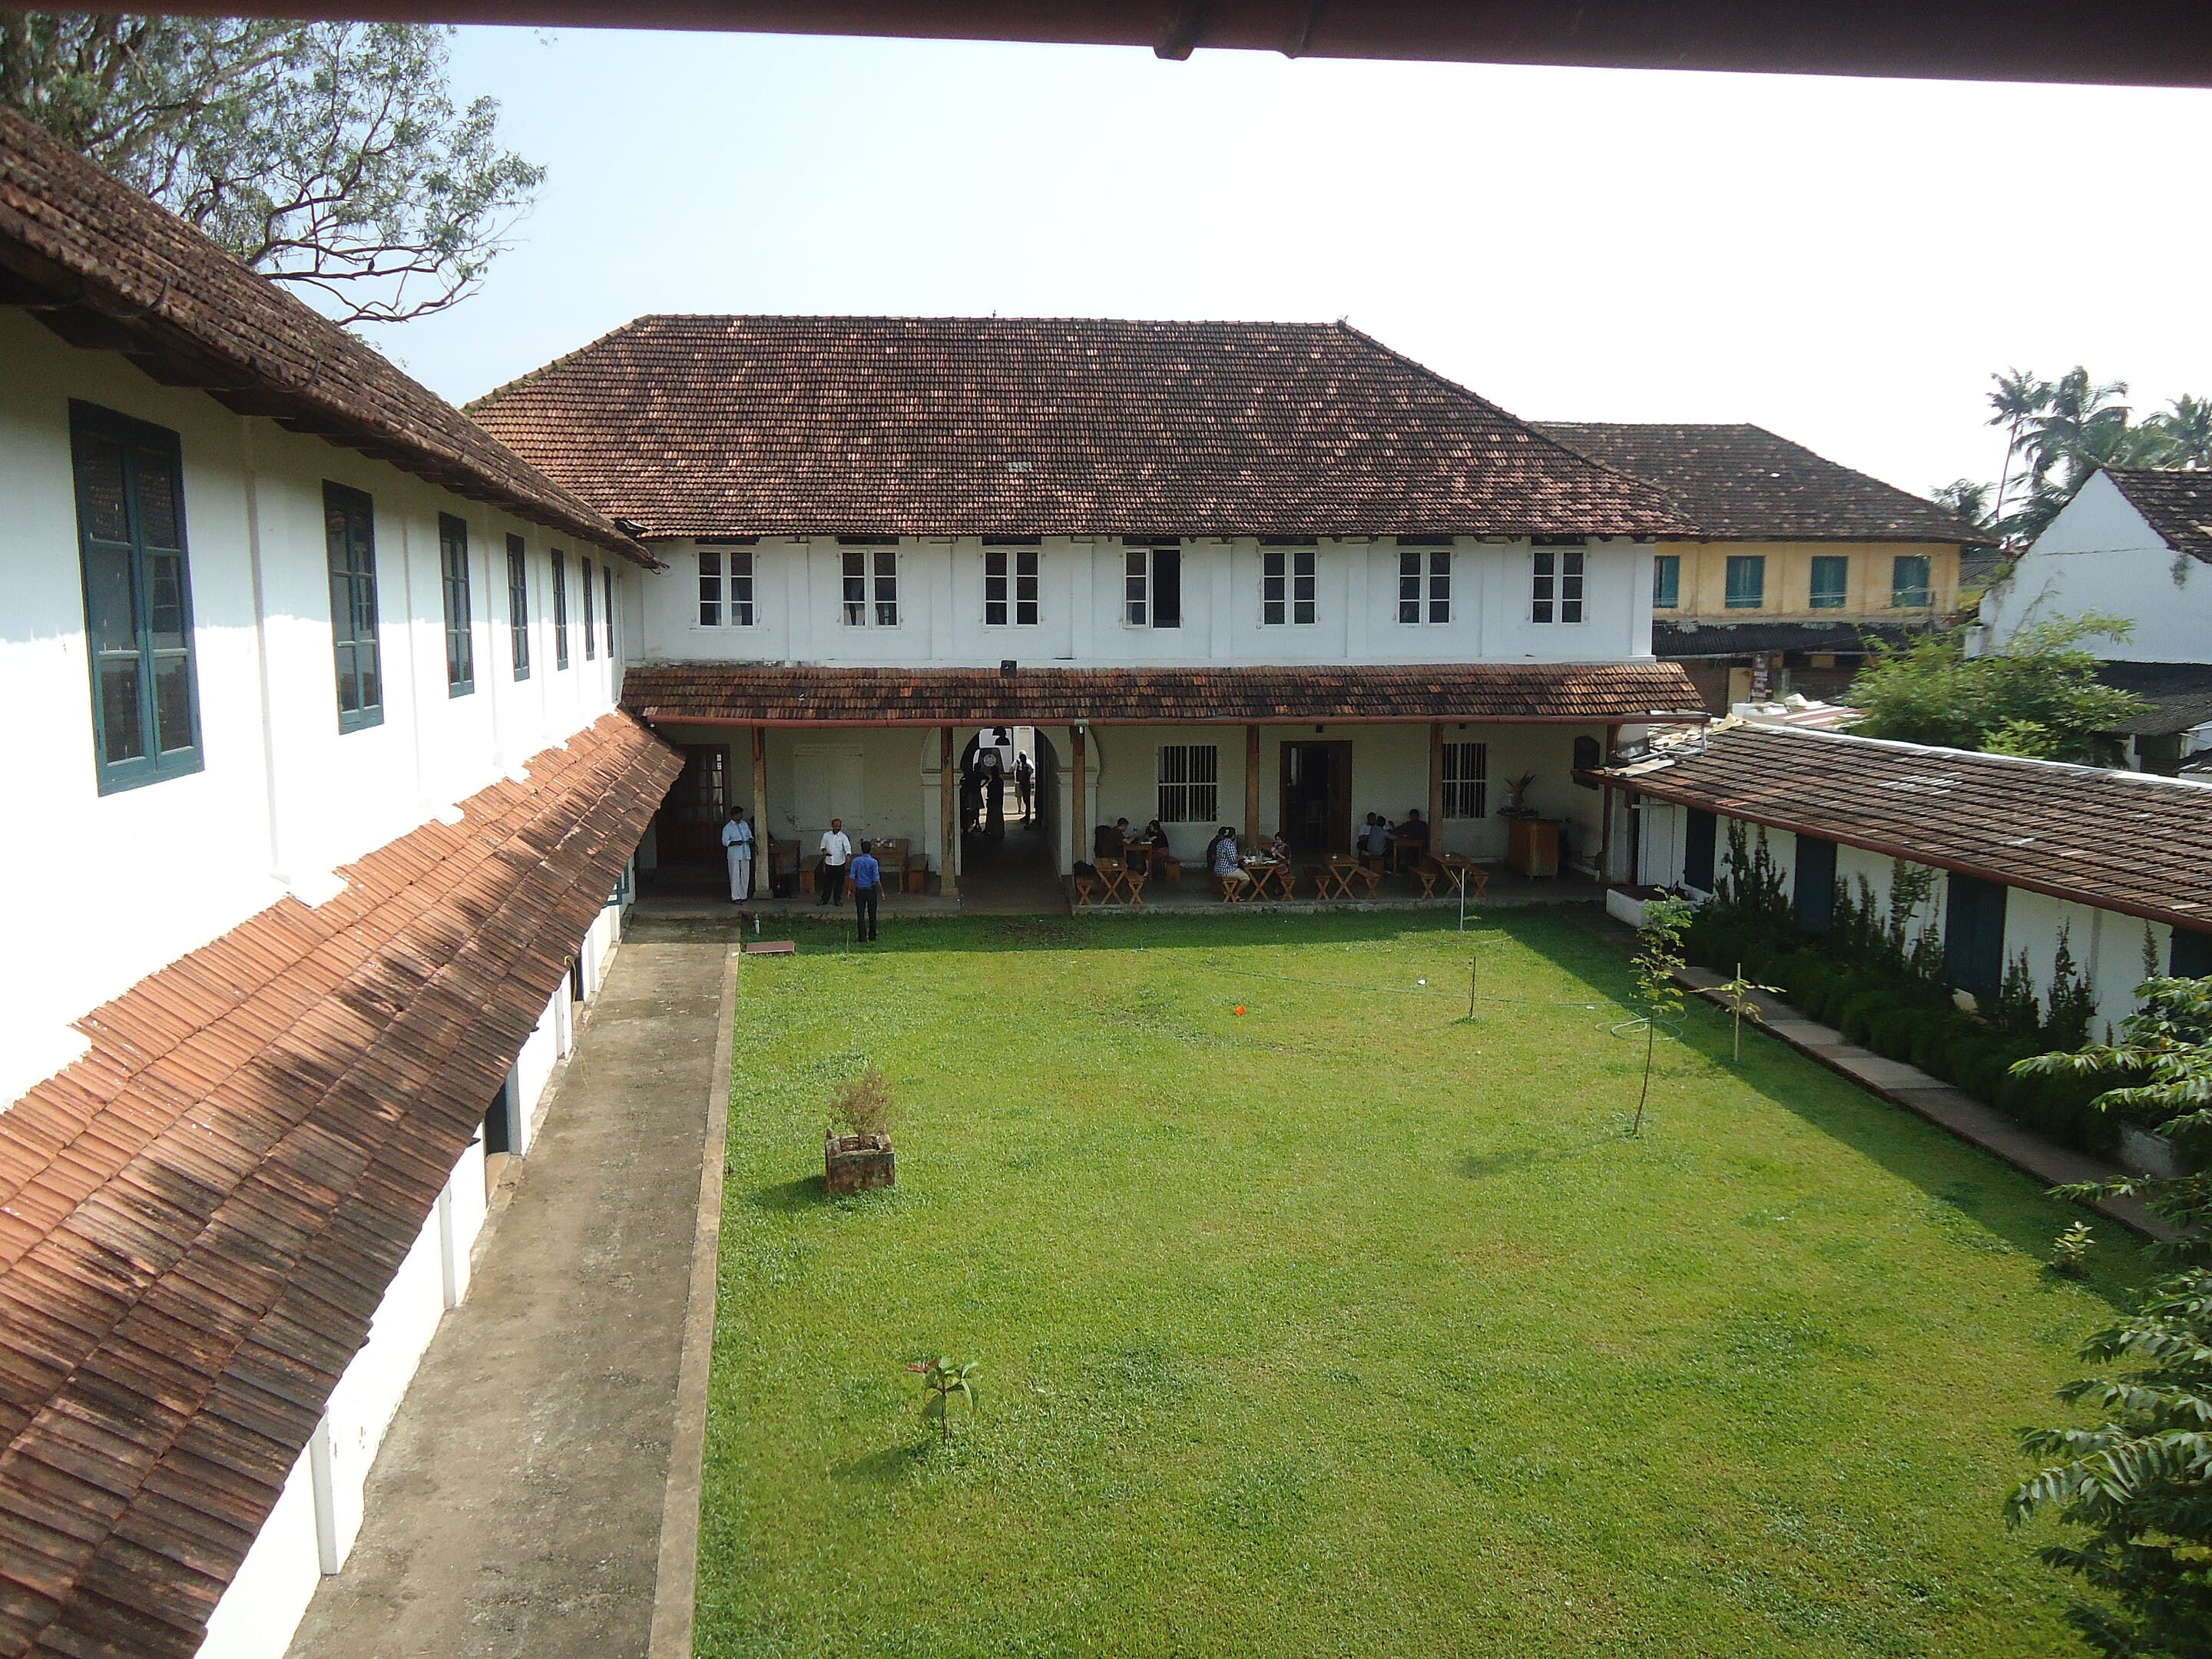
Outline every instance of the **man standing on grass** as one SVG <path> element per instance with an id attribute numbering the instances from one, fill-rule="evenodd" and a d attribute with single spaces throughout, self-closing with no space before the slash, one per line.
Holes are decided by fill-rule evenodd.
<path id="1" fill-rule="evenodd" d="M 727 861 L 731 902 L 743 903 L 750 896 L 754 839 L 754 833 L 743 808 L 733 805 L 720 835 Z"/>
<path id="2" fill-rule="evenodd" d="M 821 838 L 817 904 L 836 903 L 842 905 L 848 868 L 853 854 L 852 842 L 843 830 L 841 818 L 832 817 L 829 829 Z"/>
<path id="3" fill-rule="evenodd" d="M 860 855 L 851 862 L 851 877 L 856 914 L 856 933 L 859 942 L 872 942 L 877 939 L 881 878 L 880 865 L 873 854 L 873 842 L 864 840 L 860 844 Z"/>

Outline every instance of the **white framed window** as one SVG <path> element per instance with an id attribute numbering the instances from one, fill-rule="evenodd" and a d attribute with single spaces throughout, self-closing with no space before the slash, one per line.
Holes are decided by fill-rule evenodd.
<path id="1" fill-rule="evenodd" d="M 1531 619 L 1534 623 L 1577 624 L 1584 621 L 1584 580 L 1585 549 L 1578 546 L 1535 546 L 1532 550 L 1532 594 Z"/>
<path id="2" fill-rule="evenodd" d="M 1400 543 L 1398 619 L 1401 624 L 1449 623 L 1451 609 L 1452 549 L 1449 546 L 1410 545 Z"/>
<path id="3" fill-rule="evenodd" d="M 984 550 L 984 619 L 986 626 L 1035 626 L 1040 619 L 1041 553 L 1037 546 L 1016 544 L 987 545 Z"/>
<path id="4" fill-rule="evenodd" d="M 1480 819 L 1486 816 L 1486 744 L 1480 742 L 1447 742 L 1442 744 L 1443 817 L 1447 819 Z"/>
<path id="5" fill-rule="evenodd" d="M 1179 544 L 1125 543 L 1124 595 L 1124 624 L 1130 627 L 1179 628 L 1181 622 L 1181 549 Z"/>
<path id="6" fill-rule="evenodd" d="M 897 547 L 894 544 L 847 545 L 842 550 L 842 605 L 844 623 L 850 626 L 897 627 L 899 621 L 897 580 Z"/>
<path id="7" fill-rule="evenodd" d="M 754 595 L 754 550 L 744 547 L 702 547 L 698 550 L 699 623 L 700 627 L 752 626 L 755 620 Z"/>
<path id="8" fill-rule="evenodd" d="M 1263 625 L 1310 624 L 1316 620 L 1317 550 L 1310 546 L 1274 546 L 1261 548 L 1261 621 Z"/>
<path id="9" fill-rule="evenodd" d="M 1158 816 L 1163 823 L 1218 823 L 1218 748 L 1212 744 L 1164 744 L 1158 750 Z"/>

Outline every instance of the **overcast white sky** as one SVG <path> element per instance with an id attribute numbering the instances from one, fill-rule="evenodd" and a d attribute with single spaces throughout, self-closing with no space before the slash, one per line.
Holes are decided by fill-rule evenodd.
<path id="1" fill-rule="evenodd" d="M 1753 421 L 1913 490 L 1996 471 L 2000 447 L 1983 423 L 1990 372 L 2016 364 L 2051 375 L 2077 362 L 2130 384 L 2145 410 L 2185 390 L 2212 394 L 2211 216 L 2192 204 L 2212 100 L 2203 93 L 1318 62 L 1212 52 L 1173 64 L 1137 50 L 471 28 L 455 44 L 456 90 L 499 96 L 510 144 L 550 169 L 540 201 L 479 297 L 444 317 L 380 332 L 379 343 L 440 392 L 462 401 L 647 312 L 786 311 L 1323 319 L 1340 316 L 1528 417 Z"/>

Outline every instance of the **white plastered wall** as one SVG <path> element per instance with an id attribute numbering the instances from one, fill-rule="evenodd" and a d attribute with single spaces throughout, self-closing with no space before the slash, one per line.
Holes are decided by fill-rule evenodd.
<path id="1" fill-rule="evenodd" d="M 1987 641 L 1999 648 L 2023 626 L 2096 611 L 2121 616 L 2134 624 L 2127 639 L 2091 641 L 2088 647 L 2100 658 L 2141 662 L 2212 662 L 2212 566 L 2170 549 L 2107 476 L 2100 471 L 2083 486 L 2025 554 L 2009 578 L 1985 595 L 1981 614 Z"/>

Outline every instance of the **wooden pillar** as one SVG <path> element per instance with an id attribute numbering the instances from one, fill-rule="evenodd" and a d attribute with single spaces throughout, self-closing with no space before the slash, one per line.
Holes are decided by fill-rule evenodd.
<path id="1" fill-rule="evenodd" d="M 753 878 L 757 890 L 765 889 L 772 890 L 773 863 L 767 797 L 767 765 L 764 727 L 757 725 L 751 728 L 750 746 L 752 786 L 752 808 L 756 856 Z"/>
<path id="2" fill-rule="evenodd" d="M 940 834 L 943 850 L 940 872 L 940 894 L 945 896 L 958 896 L 957 856 L 959 843 L 959 792 L 954 728 L 950 725 L 940 727 Z"/>
<path id="3" fill-rule="evenodd" d="M 1432 722 L 1429 724 L 1428 795 L 1427 814 L 1431 828 L 1429 846 L 1432 854 L 1443 852 L 1443 723 Z"/>
<path id="4" fill-rule="evenodd" d="M 1087 731 L 1080 723 L 1071 723 L 1070 732 L 1073 777 L 1073 800 L 1070 842 L 1072 860 L 1086 860 L 1093 856 L 1091 837 L 1091 828 L 1087 793 Z"/>
<path id="5" fill-rule="evenodd" d="M 1261 727 L 1256 724 L 1248 724 L 1245 728 L 1245 802 L 1244 822 L 1241 830 L 1244 846 L 1249 849 L 1255 848 L 1263 836 L 1261 822 Z"/>
<path id="6" fill-rule="evenodd" d="M 1601 884 L 1611 882 L 1610 850 L 1613 833 L 1612 822 L 1613 792 L 1610 783 L 1601 784 L 1601 830 L 1598 861 L 1598 877 Z M 1606 726 L 1600 760 L 1600 767 L 1609 766 L 1618 742 L 1620 727 L 1617 723 Z"/>

